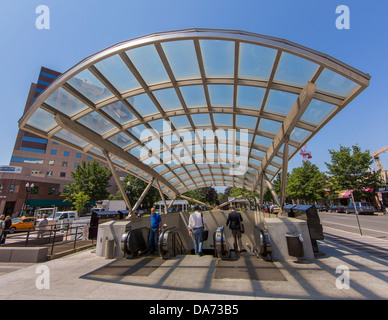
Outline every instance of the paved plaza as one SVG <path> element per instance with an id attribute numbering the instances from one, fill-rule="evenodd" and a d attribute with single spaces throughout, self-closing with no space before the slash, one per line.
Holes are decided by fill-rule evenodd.
<path id="1" fill-rule="evenodd" d="M 0 300 L 47 299 L 88 299 L 169 300 L 218 300 L 287 299 L 388 299 L 388 241 L 341 231 L 331 228 L 325 228 L 325 240 L 319 242 L 319 250 L 326 255 L 308 263 L 297 263 L 293 261 L 268 263 L 267 271 L 265 262 L 261 260 L 256 277 L 251 274 L 248 278 L 240 264 L 235 265 L 236 272 L 224 272 L 233 266 L 207 255 L 201 257 L 190 255 L 159 261 L 158 256 L 148 261 L 140 260 L 137 267 L 126 265 L 131 262 L 120 260 L 109 260 L 95 255 L 91 249 L 40 264 L 18 264 L 0 263 Z M 337 278 L 343 276 L 336 267 L 344 268 L 349 270 L 349 288 L 338 288 Z M 49 272 L 49 289 L 38 289 L 43 273 L 37 268 L 44 265 Z M 256 263 L 247 252 L 244 256 L 247 263 Z"/>

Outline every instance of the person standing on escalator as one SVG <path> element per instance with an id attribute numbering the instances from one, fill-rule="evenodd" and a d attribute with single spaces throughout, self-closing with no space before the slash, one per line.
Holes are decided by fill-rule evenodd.
<path id="1" fill-rule="evenodd" d="M 152 254 L 159 249 L 158 248 L 159 233 L 161 229 L 162 225 L 162 221 L 161 217 L 157 212 L 156 214 L 155 207 L 151 208 L 151 213 L 150 217 L 151 219 L 151 223 L 149 237 L 149 253 Z"/>
<path id="2" fill-rule="evenodd" d="M 188 227 L 190 236 L 194 236 L 194 245 L 195 255 L 203 256 L 202 250 L 203 244 L 203 236 L 205 224 L 206 222 L 204 218 L 199 206 L 195 206 L 194 210 L 196 211 L 192 213 L 189 218 L 189 223 Z"/>
<path id="3" fill-rule="evenodd" d="M 240 253 L 242 249 L 242 236 L 241 232 L 240 225 L 243 220 L 241 215 L 240 213 L 236 211 L 231 207 L 232 211 L 229 214 L 226 222 L 226 226 L 230 225 L 229 226 L 229 228 L 232 232 L 234 240 L 234 249 L 238 252 Z"/>

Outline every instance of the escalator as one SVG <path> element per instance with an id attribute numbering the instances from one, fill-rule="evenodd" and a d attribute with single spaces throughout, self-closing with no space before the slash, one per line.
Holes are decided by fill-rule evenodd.
<path id="1" fill-rule="evenodd" d="M 230 258 L 230 249 L 227 243 L 225 235 L 225 228 L 223 225 L 222 227 L 218 227 L 216 231 L 213 235 L 214 251 L 214 257 L 222 259 L 226 259 Z"/>
<path id="2" fill-rule="evenodd" d="M 285 278 L 272 261 L 271 252 L 271 240 L 268 232 L 263 225 L 253 227 L 253 241 L 252 246 L 248 246 L 250 250 L 239 253 L 232 248 L 231 235 L 230 230 L 226 230 L 225 226 L 218 227 L 208 241 L 213 240 L 213 245 L 209 244 L 213 250 L 209 249 L 209 254 L 211 250 L 215 261 L 208 264 L 214 266 L 214 279 L 233 279 L 258 280 L 285 281 Z M 124 259 L 117 260 L 111 268 L 104 271 L 99 271 L 110 275 L 114 273 L 121 277 L 126 276 L 148 276 L 164 264 L 167 259 L 182 256 L 190 254 L 190 245 L 187 245 L 188 241 L 177 227 L 172 227 L 162 230 L 159 237 L 158 248 L 158 255 L 152 255 L 148 254 L 148 240 L 150 228 L 144 227 L 140 227 L 129 231 L 123 234 L 121 241 L 121 247 L 124 254 Z M 189 260 L 194 268 L 203 266 L 203 258 L 195 258 Z M 209 262 L 209 257 L 205 261 Z"/>
<path id="3" fill-rule="evenodd" d="M 255 241 L 253 250 L 255 253 L 257 257 L 266 260 L 272 260 L 272 254 L 271 239 L 267 229 L 263 226 L 262 225 L 258 225 L 256 226 L 255 226 L 253 231 L 254 241 Z"/>
<path id="4" fill-rule="evenodd" d="M 182 255 L 188 254 L 189 251 L 182 240 L 179 229 L 175 227 L 170 227 L 172 228 L 163 229 L 159 237 L 158 250 L 160 255 L 163 259 L 167 259 L 178 255 Z"/>
<path id="5" fill-rule="evenodd" d="M 171 227 L 162 230 L 159 236 L 158 249 L 159 256 L 164 259 L 175 257 L 179 255 L 185 255 L 190 253 L 190 249 L 187 247 L 180 230 L 176 227 Z M 148 252 L 148 242 L 150 228 L 145 227 L 130 230 L 122 235 L 121 242 L 121 248 L 126 258 L 135 258 Z M 268 231 L 262 226 L 254 226 L 253 233 L 254 242 L 252 250 L 259 259 L 271 260 L 271 240 Z M 226 234 L 225 225 L 217 228 L 213 235 L 213 256 L 222 259 L 236 259 L 236 252 L 232 250 L 227 240 L 231 236 Z"/>
<path id="6" fill-rule="evenodd" d="M 142 255 L 146 254 L 148 252 L 149 242 L 149 235 L 150 229 L 146 227 L 139 228 L 130 230 L 122 235 L 121 240 L 121 248 L 125 258 L 135 258 Z M 158 252 L 161 258 L 166 259 L 174 257 L 183 254 L 187 254 L 189 251 L 182 240 L 179 229 L 175 227 L 172 227 L 167 229 L 163 229 L 159 236 L 158 247 Z"/>
<path id="7" fill-rule="evenodd" d="M 259 259 L 271 260 L 271 241 L 270 236 L 268 232 L 263 226 L 258 225 L 254 227 L 253 232 L 254 242 L 252 250 Z M 226 232 L 224 225 L 223 227 L 218 227 L 216 231 L 213 235 L 214 249 L 214 255 L 216 258 L 237 260 L 239 257 L 236 251 L 232 250 L 228 244 Z"/>
<path id="8" fill-rule="evenodd" d="M 143 254 L 148 251 L 148 243 L 149 233 L 150 229 L 146 227 L 142 227 L 140 228 L 132 229 L 122 235 L 121 240 L 121 248 L 125 258 L 134 258 L 139 256 Z"/>

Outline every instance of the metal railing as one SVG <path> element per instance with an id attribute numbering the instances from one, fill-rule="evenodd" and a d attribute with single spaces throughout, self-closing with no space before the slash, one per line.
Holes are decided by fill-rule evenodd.
<path id="1" fill-rule="evenodd" d="M 26 247 L 29 246 L 51 246 L 50 255 L 53 255 L 55 247 L 67 244 L 72 243 L 71 249 L 75 250 L 77 246 L 77 241 L 81 241 L 83 239 L 87 240 L 88 238 L 89 224 L 83 223 L 57 223 L 55 224 L 49 225 L 42 227 L 36 226 L 29 230 L 21 231 L 10 229 L 3 230 L 3 234 L 5 235 L 5 244 L 1 246 L 22 246 Z M 94 244 L 93 239 L 90 244 Z"/>

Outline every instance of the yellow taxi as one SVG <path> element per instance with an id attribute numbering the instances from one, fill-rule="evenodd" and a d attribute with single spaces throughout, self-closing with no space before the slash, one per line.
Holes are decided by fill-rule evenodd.
<path id="1" fill-rule="evenodd" d="M 18 217 L 12 219 L 12 224 L 10 228 L 10 231 L 11 233 L 15 231 L 25 231 L 32 230 L 34 227 L 35 223 L 37 219 L 34 217 Z"/>

